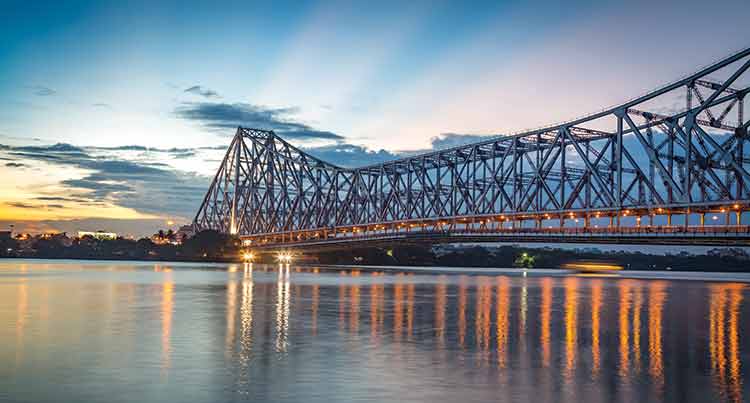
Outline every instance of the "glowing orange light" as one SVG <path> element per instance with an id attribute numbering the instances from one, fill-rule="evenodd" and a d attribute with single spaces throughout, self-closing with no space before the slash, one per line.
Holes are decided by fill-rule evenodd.
<path id="1" fill-rule="evenodd" d="M 590 272 L 613 271 L 622 270 L 622 266 L 617 265 L 613 264 L 600 263 L 578 262 L 574 262 L 572 263 L 567 263 L 562 265 L 562 267 L 568 270 L 573 270 L 583 272 Z"/>
<path id="2" fill-rule="evenodd" d="M 281 263 L 289 263 L 292 261 L 292 257 L 290 253 L 285 252 L 281 252 L 277 254 L 277 260 Z"/>

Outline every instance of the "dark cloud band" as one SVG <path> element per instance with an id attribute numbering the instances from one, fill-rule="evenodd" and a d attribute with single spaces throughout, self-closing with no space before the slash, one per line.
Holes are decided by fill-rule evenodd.
<path id="1" fill-rule="evenodd" d="M 276 131 L 285 138 L 306 140 L 311 139 L 339 141 L 344 140 L 343 136 L 327 131 L 321 131 L 294 120 L 293 115 L 299 112 L 298 108 L 293 107 L 281 108 L 271 108 L 245 103 L 221 103 L 199 102 L 197 103 L 182 103 L 174 112 L 178 118 L 198 122 L 209 129 L 218 130 L 226 130 L 233 129 L 239 126 L 256 128 Z"/>

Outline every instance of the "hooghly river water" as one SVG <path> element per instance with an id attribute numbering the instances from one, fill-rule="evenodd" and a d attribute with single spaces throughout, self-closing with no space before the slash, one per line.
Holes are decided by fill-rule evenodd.
<path id="1" fill-rule="evenodd" d="M 531 271 L 526 275 L 433 273 L 247 265 L 170 264 L 166 263 L 0 260 L 0 402 L 227 402 L 231 401 L 286 402 L 416 401 L 433 402 L 629 402 L 633 401 L 710 402 L 750 401 L 750 285 L 742 282 L 605 277 Z"/>

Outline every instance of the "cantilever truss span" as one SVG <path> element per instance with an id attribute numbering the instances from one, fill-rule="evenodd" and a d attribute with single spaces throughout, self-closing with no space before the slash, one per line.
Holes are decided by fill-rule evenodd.
<path id="1" fill-rule="evenodd" d="M 745 97 L 750 91 L 750 49 L 745 49 L 692 75 L 613 108 L 561 124 L 359 168 L 343 168 L 317 158 L 288 143 L 273 132 L 239 127 L 195 218 L 196 230 L 211 229 L 240 235 L 246 243 L 256 246 L 300 245 L 357 240 L 399 239 L 422 234 L 425 239 L 454 239 L 460 234 L 493 234 L 495 240 L 533 234 L 534 238 L 563 241 L 566 234 L 574 233 L 579 241 L 589 234 L 607 241 L 647 230 L 656 238 L 661 234 L 714 240 L 723 236 L 747 244 L 748 228 L 743 225 L 743 215 L 750 207 L 750 157 L 747 150 L 749 120 L 743 115 Z M 674 108 L 675 99 L 681 99 L 685 106 Z"/>

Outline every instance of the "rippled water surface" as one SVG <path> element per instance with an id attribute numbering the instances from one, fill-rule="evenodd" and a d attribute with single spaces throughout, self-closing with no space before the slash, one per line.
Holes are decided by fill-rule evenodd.
<path id="1" fill-rule="evenodd" d="M 503 402 L 518 401 L 725 401 L 738 402 L 750 400 L 750 308 L 750 286 L 743 283 L 636 279 L 585 276 L 420 274 L 266 266 L 4 260 L 0 264 L 0 401 L 58 402 L 143 402 L 302 401 L 306 402 L 355 401 Z"/>

